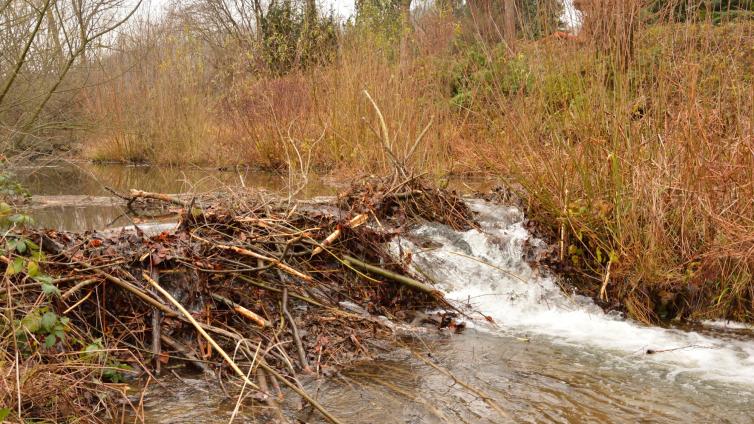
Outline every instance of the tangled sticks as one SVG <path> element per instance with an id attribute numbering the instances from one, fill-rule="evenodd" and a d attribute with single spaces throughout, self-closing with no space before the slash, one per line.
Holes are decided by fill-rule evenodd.
<path id="1" fill-rule="evenodd" d="M 134 193 L 181 207 L 181 220 L 176 230 L 151 236 L 126 232 L 110 235 L 27 230 L 5 238 L 43 241 L 44 269 L 51 281 L 35 282 L 29 266 L 5 279 L 16 318 L 49 313 L 66 320 L 59 337 L 43 345 L 45 331 L 22 320 L 18 332 L 24 333 L 24 347 L 3 343 L 5 360 L 33 361 L 40 366 L 57 365 L 60 371 L 84 368 L 98 379 L 117 382 L 119 376 L 127 364 L 148 374 L 157 373 L 168 360 L 188 362 L 207 372 L 229 370 L 239 376 L 244 388 L 272 406 L 280 386 L 290 387 L 332 422 L 338 420 L 302 390 L 301 377 L 326 374 L 357 359 L 370 357 L 374 339 L 391 339 L 391 329 L 373 316 L 393 317 L 400 311 L 448 306 L 439 291 L 410 275 L 386 251 L 385 242 L 401 231 L 400 226 L 426 217 L 416 211 L 429 211 L 427 202 L 444 202 L 433 206 L 433 215 L 455 225 L 474 225 L 461 200 L 446 191 L 426 191 L 417 179 L 388 189 L 374 182 L 357 187 L 345 197 L 348 210 L 316 205 L 288 207 L 246 197 L 241 202 L 185 201 L 177 197 L 140 192 Z M 98 402 L 99 416 L 85 411 L 87 393 L 102 389 L 91 385 L 72 392 L 65 411 L 52 411 L 56 406 L 33 397 L 15 396 L 25 388 L 12 384 L 0 388 L 3 402 L 37 417 L 85 416 L 95 422 L 104 414 L 114 414 Z M 7 269 L 19 260 L 31 262 L 29 253 L 18 252 L 4 259 Z M 381 200 L 358 203 L 358 198 L 369 199 L 367 191 Z M 60 358 L 75 358 L 75 366 Z M 61 295 L 42 296 L 43 290 Z"/>

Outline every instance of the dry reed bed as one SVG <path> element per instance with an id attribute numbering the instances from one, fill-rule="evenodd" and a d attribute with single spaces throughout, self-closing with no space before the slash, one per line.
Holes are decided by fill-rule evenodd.
<path id="1" fill-rule="evenodd" d="M 368 182 L 341 199 L 340 206 L 285 206 L 254 196 L 234 197 L 232 201 L 186 201 L 166 195 L 133 191 L 135 197 L 169 203 L 182 211 L 179 229 L 149 237 L 141 233 L 123 233 L 105 237 L 96 233 L 66 233 L 47 230 L 30 230 L 6 234 L 6 240 L 34 240 L 45 257 L 35 254 L 33 247 L 3 259 L 7 270 L 3 292 L 5 317 L 2 346 L 3 375 L 0 398 L 18 417 L 63 421 L 76 417 L 91 422 L 115 420 L 124 412 L 112 402 L 118 397 L 128 400 L 122 377 L 133 373 L 154 378 L 169 361 L 185 361 L 205 371 L 233 377 L 244 388 L 234 387 L 233 394 L 245 398 L 251 396 L 285 421 L 276 403 L 282 386 L 300 394 L 332 422 L 338 421 L 303 391 L 299 380 L 327 374 L 355 360 L 370 357 L 394 336 L 391 326 L 373 316 L 395 317 L 400 312 L 448 305 L 433 287 L 407 274 L 406 266 L 386 255 L 385 242 L 432 209 L 436 220 L 464 227 L 474 225 L 468 210 L 453 194 L 431 189 L 412 177 L 398 184 L 384 181 Z M 34 280 L 38 272 L 28 265 L 33 255 L 51 278 Z"/>

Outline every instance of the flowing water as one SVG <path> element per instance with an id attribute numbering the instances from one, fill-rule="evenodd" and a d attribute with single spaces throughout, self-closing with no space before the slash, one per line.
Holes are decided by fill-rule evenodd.
<path id="1" fill-rule="evenodd" d="M 447 296 L 471 316 L 467 330 L 457 335 L 419 327 L 403 346 L 386 349 L 371 348 L 375 360 L 358 365 L 335 376 L 307 382 L 306 389 L 343 422 L 371 423 L 586 422 L 713 422 L 754 423 L 754 329 L 743 324 L 715 322 L 684 329 L 645 327 L 614 314 L 605 314 L 588 299 L 564 293 L 551 276 L 541 274 L 524 260 L 530 247 L 536 249 L 538 244 L 523 227 L 523 216 L 519 209 L 470 200 L 482 228 L 459 233 L 437 223 L 419 227 L 390 244 L 396 257 L 411 252 L 415 269 L 434 279 Z M 168 192 L 209 190 L 222 184 L 239 184 L 238 172 L 183 171 L 105 166 L 97 168 L 56 167 L 28 173 L 22 177 L 34 194 L 49 196 L 87 196 L 100 203 L 93 205 L 83 197 L 75 203 L 35 208 L 32 213 L 44 225 L 68 229 L 102 229 L 121 213 L 119 206 L 102 204 L 102 182 L 122 191 L 131 188 Z M 152 385 L 144 400 L 146 422 L 229 422 L 236 400 L 226 397 L 217 382 L 186 374 L 166 379 L 163 387 Z M 319 422 L 319 417 L 297 404 L 293 395 L 284 404 L 290 416 L 308 422 Z M 276 189 L 284 185 L 280 178 L 261 174 L 246 174 L 246 184 Z M 236 422 L 265 422 L 254 408 L 246 405 L 236 417 Z M 503 408 L 503 417 L 472 392 L 482 392 Z M 319 183 L 306 194 L 333 194 L 337 188 Z M 416 357 L 412 351 L 449 371 L 453 378 Z"/>

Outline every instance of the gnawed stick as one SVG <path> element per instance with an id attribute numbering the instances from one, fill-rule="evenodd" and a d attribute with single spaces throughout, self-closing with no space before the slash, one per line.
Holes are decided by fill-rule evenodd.
<path id="1" fill-rule="evenodd" d="M 169 293 L 164 289 L 145 272 L 142 275 L 145 280 L 150 284 L 182 313 L 196 329 L 200 334 L 217 351 L 242 380 L 251 387 L 257 390 L 261 390 L 257 385 L 250 380 L 230 357 L 216 342 L 181 304 Z"/>
<path id="2" fill-rule="evenodd" d="M 231 308 L 240 315 L 249 320 L 264 328 L 271 327 L 271 323 L 267 320 L 259 315 L 241 305 L 236 303 L 229 299 L 215 293 L 211 293 L 211 297 L 216 300 L 223 303 Z"/>
<path id="3" fill-rule="evenodd" d="M 364 262 L 349 256 L 344 256 L 343 259 L 346 265 L 349 265 L 371 273 L 376 274 L 415 289 L 439 298 L 443 297 L 442 292 L 428 285 L 406 276 L 401 275 Z"/>
<path id="4" fill-rule="evenodd" d="M 312 257 L 322 252 L 325 248 L 331 244 L 341 235 L 342 231 L 340 227 L 336 228 L 329 236 L 314 249 L 311 255 Z M 368 214 L 358 214 L 351 219 L 348 223 L 348 227 L 355 228 L 367 222 L 368 218 Z"/>

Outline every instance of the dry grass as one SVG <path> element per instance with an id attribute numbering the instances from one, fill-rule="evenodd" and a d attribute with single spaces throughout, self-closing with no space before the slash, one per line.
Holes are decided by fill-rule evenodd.
<path id="1" fill-rule="evenodd" d="M 638 34 L 636 57 L 626 70 L 617 72 L 611 57 L 593 56 L 587 45 L 576 50 L 540 51 L 535 55 L 547 58 L 535 72 L 531 95 L 510 100 L 506 119 L 513 138 L 506 150 L 492 150 L 492 159 L 528 190 L 533 216 L 549 224 L 557 238 L 558 222 L 566 226 L 566 256 L 579 269 L 604 281 L 609 268 L 608 297 L 625 305 L 633 316 L 645 321 L 691 315 L 751 320 L 754 298 L 751 277 L 754 265 L 751 235 L 754 228 L 754 178 L 754 145 L 751 49 L 754 27 L 748 24 L 724 25 L 685 24 L 650 28 Z"/>

